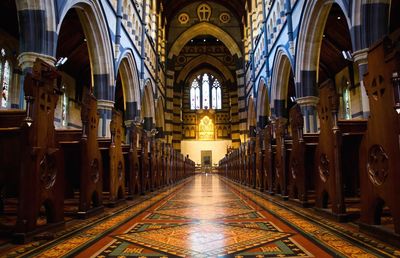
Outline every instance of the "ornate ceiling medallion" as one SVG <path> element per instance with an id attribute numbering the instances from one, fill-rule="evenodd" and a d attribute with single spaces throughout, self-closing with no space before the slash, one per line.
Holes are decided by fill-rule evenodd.
<path id="1" fill-rule="evenodd" d="M 180 15 L 179 13 L 178 20 L 180 24 L 187 24 L 189 21 L 189 15 L 186 13 L 181 13 Z"/>
<path id="2" fill-rule="evenodd" d="M 231 18 L 230 14 L 227 12 L 222 12 L 219 17 L 220 22 L 225 24 L 230 22 Z"/>

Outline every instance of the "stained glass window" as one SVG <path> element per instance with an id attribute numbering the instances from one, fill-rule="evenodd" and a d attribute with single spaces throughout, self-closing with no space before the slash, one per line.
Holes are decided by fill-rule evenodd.
<path id="1" fill-rule="evenodd" d="M 214 86 L 212 89 L 212 109 L 216 109 L 217 107 L 217 96 L 216 89 Z"/>
<path id="2" fill-rule="evenodd" d="M 1 104 L 1 108 L 6 108 L 8 107 L 9 97 L 9 91 L 11 75 L 11 69 L 9 61 L 6 58 L 6 53 L 5 49 L 1 49 L 0 52 L 0 83 L 2 91 L 1 96 L 0 102 Z"/>
<path id="3" fill-rule="evenodd" d="M 210 90 L 209 81 L 209 77 L 207 73 L 206 72 L 203 76 L 202 87 L 202 94 L 203 109 L 207 109 L 210 108 Z"/>
<path id="4" fill-rule="evenodd" d="M 62 103 L 62 126 L 68 126 L 68 121 L 67 119 L 69 106 L 68 108 L 68 97 L 65 91 L 65 87 L 64 84 L 62 89 L 64 90 L 63 94 Z"/>
<path id="5" fill-rule="evenodd" d="M 222 109 L 222 98 L 220 82 L 212 75 L 205 73 L 196 76 L 196 78 L 192 80 L 190 91 L 190 106 L 191 110 L 200 109 L 210 109 L 208 108 L 217 109 Z M 211 84 L 212 86 L 210 90 Z"/>
<path id="6" fill-rule="evenodd" d="M 216 109 L 221 109 L 222 107 L 222 101 L 221 88 L 219 87 L 215 90 L 217 91 L 217 95 L 216 102 L 217 100 L 217 105 Z"/>
<path id="7" fill-rule="evenodd" d="M 191 99 L 190 101 L 191 105 L 191 109 L 194 110 L 195 108 L 195 89 L 192 87 L 191 86 L 190 93 L 190 99 Z"/>
<path id="8" fill-rule="evenodd" d="M 212 86 L 212 108 L 215 109 L 221 109 L 222 104 L 221 101 L 222 101 L 221 96 L 221 89 L 220 84 L 218 80 L 219 79 L 215 79 Z"/>
<path id="9" fill-rule="evenodd" d="M 191 86 L 190 94 L 191 104 L 191 108 L 192 110 L 196 109 L 200 109 L 200 92 L 199 83 L 197 79 L 194 79 Z"/>
<path id="10" fill-rule="evenodd" d="M 348 87 L 344 89 L 343 96 L 343 103 L 344 107 L 345 119 L 351 119 L 351 109 L 350 102 L 351 104 L 350 97 L 350 92 Z"/>

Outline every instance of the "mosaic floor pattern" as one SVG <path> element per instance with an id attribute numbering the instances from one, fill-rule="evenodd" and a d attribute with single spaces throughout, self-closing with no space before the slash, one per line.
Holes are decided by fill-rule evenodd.
<path id="1" fill-rule="evenodd" d="M 314 220 L 312 214 L 295 212 L 271 202 L 257 192 L 234 183 L 216 175 L 197 175 L 189 180 L 151 196 L 137 205 L 131 206 L 105 218 L 82 227 L 76 232 L 42 245 L 29 244 L 13 252 L 9 257 L 111 257 L 116 258 L 135 257 L 144 258 L 156 257 L 160 258 L 171 257 L 232 257 L 236 258 L 263 257 L 314 257 L 318 258 L 333 257 L 400 257 L 400 251 L 384 245 L 370 238 L 369 243 L 363 234 L 359 233 L 344 235 L 347 226 L 324 219 Z M 365 238 L 363 241 L 357 241 L 361 237 Z"/>
<path id="2" fill-rule="evenodd" d="M 177 192 L 136 218 L 127 225 L 111 234 L 98 245 L 99 251 L 93 253 L 88 250 L 94 250 L 97 244 L 80 254 L 80 256 L 103 257 L 329 257 L 329 255 L 295 231 L 252 202 L 236 192 L 217 176 L 204 175 L 196 177 Z"/>

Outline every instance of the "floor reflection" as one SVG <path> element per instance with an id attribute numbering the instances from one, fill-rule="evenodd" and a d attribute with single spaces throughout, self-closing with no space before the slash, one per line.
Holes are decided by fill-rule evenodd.
<path id="1" fill-rule="evenodd" d="M 241 195 L 236 192 L 216 175 L 202 174 L 197 176 L 174 194 L 154 208 L 129 231 L 125 234 L 114 236 L 121 241 L 120 245 L 132 250 L 139 247 L 145 247 L 149 249 L 142 249 L 142 256 L 147 253 L 146 257 L 158 257 L 162 256 L 171 257 L 276 257 L 313 257 L 303 246 L 292 239 L 294 234 L 286 225 L 283 229 L 279 221 L 247 199 L 243 199 Z M 127 255 L 116 245 L 106 250 L 109 255 Z"/>

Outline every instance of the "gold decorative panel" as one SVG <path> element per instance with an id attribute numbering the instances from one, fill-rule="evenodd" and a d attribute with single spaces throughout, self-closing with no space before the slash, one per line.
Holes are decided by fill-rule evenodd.
<path id="1" fill-rule="evenodd" d="M 202 140 L 214 140 L 214 124 L 212 120 L 207 116 L 205 116 L 200 120 L 199 127 L 199 139 Z"/>

